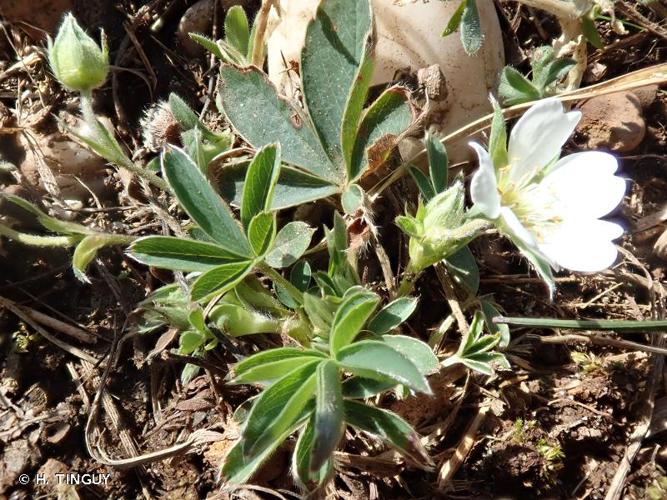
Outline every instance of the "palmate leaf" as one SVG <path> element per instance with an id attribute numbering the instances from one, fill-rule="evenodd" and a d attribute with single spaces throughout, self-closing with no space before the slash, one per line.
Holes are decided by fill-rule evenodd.
<path id="1" fill-rule="evenodd" d="M 230 209 L 224 201 L 215 191 L 198 167 L 182 150 L 173 147 L 162 155 L 162 169 L 167 180 L 178 200 L 180 205 L 199 227 L 220 246 L 229 252 L 248 257 L 252 256 L 252 250 L 239 224 L 234 218 Z"/>
<path id="2" fill-rule="evenodd" d="M 367 97 L 373 69 L 373 35 L 371 9 L 369 0 L 324 0 L 319 6 L 316 17 L 308 26 L 301 61 L 302 85 L 306 110 L 297 109 L 278 96 L 264 74 L 256 68 L 240 68 L 230 65 L 222 67 L 218 104 L 239 134 L 256 149 L 277 141 L 283 146 L 283 159 L 290 169 L 284 168 L 276 188 L 273 208 L 291 207 L 342 192 L 367 169 L 385 161 L 400 136 L 413 121 L 407 93 L 399 89 L 389 89 L 370 108 L 362 119 L 363 109 Z M 219 177 L 224 197 L 238 201 L 240 177 L 237 168 L 225 169 Z"/>

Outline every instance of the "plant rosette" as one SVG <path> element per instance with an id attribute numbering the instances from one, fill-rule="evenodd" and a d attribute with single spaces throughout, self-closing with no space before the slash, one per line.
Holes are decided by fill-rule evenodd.
<path id="1" fill-rule="evenodd" d="M 573 132 L 581 117 L 581 111 L 565 112 L 561 103 L 555 97 L 541 101 L 534 105 L 518 120 L 512 131 L 507 145 L 502 115 L 497 111 L 492 129 L 489 152 L 475 142 L 470 143 L 477 153 L 480 167 L 473 176 L 471 184 L 471 197 L 477 210 L 496 225 L 500 231 L 511 239 L 534 266 L 553 292 L 554 285 L 551 270 L 563 268 L 581 272 L 598 272 L 611 266 L 618 255 L 613 241 L 623 235 L 623 228 L 619 224 L 599 219 L 615 209 L 622 200 L 626 189 L 626 181 L 615 174 L 619 165 L 615 157 L 603 152 L 591 151 L 572 154 L 559 159 L 562 147 Z"/>

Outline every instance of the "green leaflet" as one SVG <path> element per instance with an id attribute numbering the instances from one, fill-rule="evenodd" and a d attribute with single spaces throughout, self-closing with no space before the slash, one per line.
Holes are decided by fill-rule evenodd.
<path id="1" fill-rule="evenodd" d="M 292 466 L 297 480 L 304 489 L 311 490 L 323 485 L 333 473 L 333 461 L 330 457 L 318 470 L 311 470 L 311 456 L 315 442 L 315 429 L 314 416 L 311 416 L 301 432 L 294 451 L 292 462 Z"/>
<path id="2" fill-rule="evenodd" d="M 439 363 L 437 358 L 430 347 L 422 341 L 414 338 L 401 335 L 384 335 L 381 340 L 390 346 L 409 360 L 414 364 L 422 375 L 428 375 L 434 372 L 437 368 Z"/>
<path id="3" fill-rule="evenodd" d="M 435 194 L 445 191 L 448 183 L 448 156 L 444 145 L 436 137 L 428 132 L 425 137 L 425 142 L 429 167 L 429 175 Z"/>
<path id="4" fill-rule="evenodd" d="M 308 118 L 276 94 L 276 90 L 268 80 L 265 74 L 256 68 L 239 68 L 223 64 L 221 71 L 221 79 L 219 97 L 221 107 L 230 122 L 241 136 L 257 149 L 271 143 L 279 142 L 282 146 L 283 160 L 333 184 L 337 184 L 340 179 L 340 174 L 336 167 L 332 164 L 321 145 L 319 139 Z"/>
<path id="5" fill-rule="evenodd" d="M 383 380 L 388 377 L 396 381 L 396 383 L 405 385 L 416 392 L 431 394 L 431 390 L 424 376 L 413 362 L 386 343 L 378 341 L 364 340 L 353 343 L 337 352 L 336 358 L 341 366 L 346 370 L 363 377 Z"/>
<path id="6" fill-rule="evenodd" d="M 281 159 L 281 150 L 279 145 L 269 144 L 258 151 L 247 169 L 244 186 L 241 207 L 241 220 L 246 230 L 252 218 L 261 212 L 270 210 L 272 203 L 273 193 L 280 173 Z"/>
<path id="7" fill-rule="evenodd" d="M 319 6 L 316 17 L 308 26 L 303 50 L 301 54 L 301 70 L 305 102 L 321 141 L 327 154 L 334 164 L 341 165 L 345 163 L 343 151 L 350 135 L 355 136 L 359 118 L 366 97 L 370 75 L 366 76 L 368 62 L 367 45 L 371 34 L 372 22 L 369 2 L 365 0 L 324 0 Z"/>
<path id="8" fill-rule="evenodd" d="M 379 167 L 386 159 L 396 145 L 399 137 L 412 123 L 414 119 L 414 115 L 408 91 L 404 87 L 395 86 L 384 91 L 367 109 L 359 126 L 351 158 L 351 163 L 349 175 L 350 180 L 355 180 L 359 177 L 368 169 L 373 170 Z"/>
<path id="9" fill-rule="evenodd" d="M 320 361 L 316 360 L 302 365 L 275 382 L 261 394 L 255 403 L 249 415 L 242 435 L 244 455 L 251 455 L 268 446 L 282 435 L 299 417 L 309 401 L 313 396 L 316 386 L 316 378 L 315 371 Z"/>
<path id="10" fill-rule="evenodd" d="M 254 216 L 251 220 L 248 228 L 247 235 L 251 246 L 255 255 L 262 256 L 266 253 L 272 244 L 276 236 L 276 227 L 275 214 L 270 212 L 263 212 Z"/>
<path id="11" fill-rule="evenodd" d="M 226 250 L 217 244 L 166 236 L 147 236 L 134 241 L 129 250 L 131 257 L 143 264 L 173 270 L 178 270 L 188 272 L 203 272 L 226 263 L 237 262 L 244 258 Z"/>
<path id="12" fill-rule="evenodd" d="M 248 19 L 243 8 L 239 5 L 234 5 L 227 10 L 224 22 L 225 34 L 225 38 L 228 44 L 235 48 L 238 52 L 244 56 L 248 54 L 248 50 L 250 37 L 250 31 Z"/>
<path id="13" fill-rule="evenodd" d="M 265 262 L 272 267 L 277 268 L 281 268 L 288 267 L 296 262 L 308 248 L 315 230 L 302 221 L 295 221 L 287 224 L 278 232 L 271 249 L 265 256 Z"/>
<path id="14" fill-rule="evenodd" d="M 204 273 L 193 283 L 191 291 L 191 297 L 193 301 L 198 301 L 203 300 L 214 294 L 221 294 L 231 289 L 249 273 L 252 269 L 253 261 L 242 261 L 223 264 Z"/>
<path id="15" fill-rule="evenodd" d="M 413 297 L 403 297 L 395 300 L 387 305 L 374 316 L 368 325 L 368 330 L 380 335 L 387 333 L 396 328 L 410 317 L 415 310 L 418 304 L 418 299 Z"/>
<path id="16" fill-rule="evenodd" d="M 173 148 L 164 153 L 162 159 L 162 168 L 169 184 L 182 207 L 199 227 L 219 245 L 226 250 L 234 254 L 250 257 L 252 253 L 248 242 L 240 226 L 234 218 L 230 209 L 222 199 L 215 191 L 200 170 L 182 150 Z"/>
<path id="17" fill-rule="evenodd" d="M 339 369 L 334 361 L 327 361 L 319 364 L 316 375 L 317 379 L 315 414 L 314 442 L 310 462 L 310 472 L 318 471 L 327 463 L 343 436 L 345 430 L 343 400 Z"/>
<path id="18" fill-rule="evenodd" d="M 331 328 L 330 344 L 332 353 L 337 353 L 343 348 L 354 341 L 354 340 L 376 308 L 380 298 L 375 293 L 364 291 L 357 293 L 351 294 L 339 307 L 334 317 Z"/>
<path id="19" fill-rule="evenodd" d="M 394 413 L 352 401 L 345 400 L 345 411 L 346 421 L 351 425 L 383 440 L 419 464 L 432 464 L 430 459 L 420 440 L 419 436 L 407 422 Z"/>

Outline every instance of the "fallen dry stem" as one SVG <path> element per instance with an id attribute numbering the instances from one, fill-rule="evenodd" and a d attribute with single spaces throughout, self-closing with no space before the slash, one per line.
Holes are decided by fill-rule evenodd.
<path id="1" fill-rule="evenodd" d="M 24 308 L 4 297 L 0 297 L 0 307 L 5 308 L 10 311 L 31 327 L 44 338 L 66 352 L 87 362 L 94 364 L 98 364 L 98 359 L 84 351 L 68 344 L 53 336 L 25 311 Z"/>
<path id="2" fill-rule="evenodd" d="M 462 464 L 475 443 L 477 433 L 485 419 L 491 406 L 484 405 L 479 408 L 477 413 L 468 427 L 463 437 L 457 446 L 451 458 L 445 462 L 440 469 L 438 477 L 438 490 L 444 491 L 452 478 Z"/>

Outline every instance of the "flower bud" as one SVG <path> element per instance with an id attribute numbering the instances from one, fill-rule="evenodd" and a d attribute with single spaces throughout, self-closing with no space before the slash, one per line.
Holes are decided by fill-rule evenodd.
<path id="1" fill-rule="evenodd" d="M 100 46 L 84 32 L 71 13 L 66 15 L 58 31 L 55 41 L 49 40 L 49 48 L 48 53 L 50 65 L 54 74 L 61 84 L 70 90 L 82 92 L 88 92 L 102 85 L 107 78 L 108 70 L 108 49 L 103 31 Z"/>
<path id="2" fill-rule="evenodd" d="M 464 205 L 464 189 L 461 182 L 457 182 L 447 190 L 439 194 L 419 209 L 415 217 L 401 216 L 396 221 L 403 231 L 410 235 L 409 250 L 411 272 L 418 272 L 448 257 L 475 238 L 487 223 L 479 219 L 467 220 Z"/>

